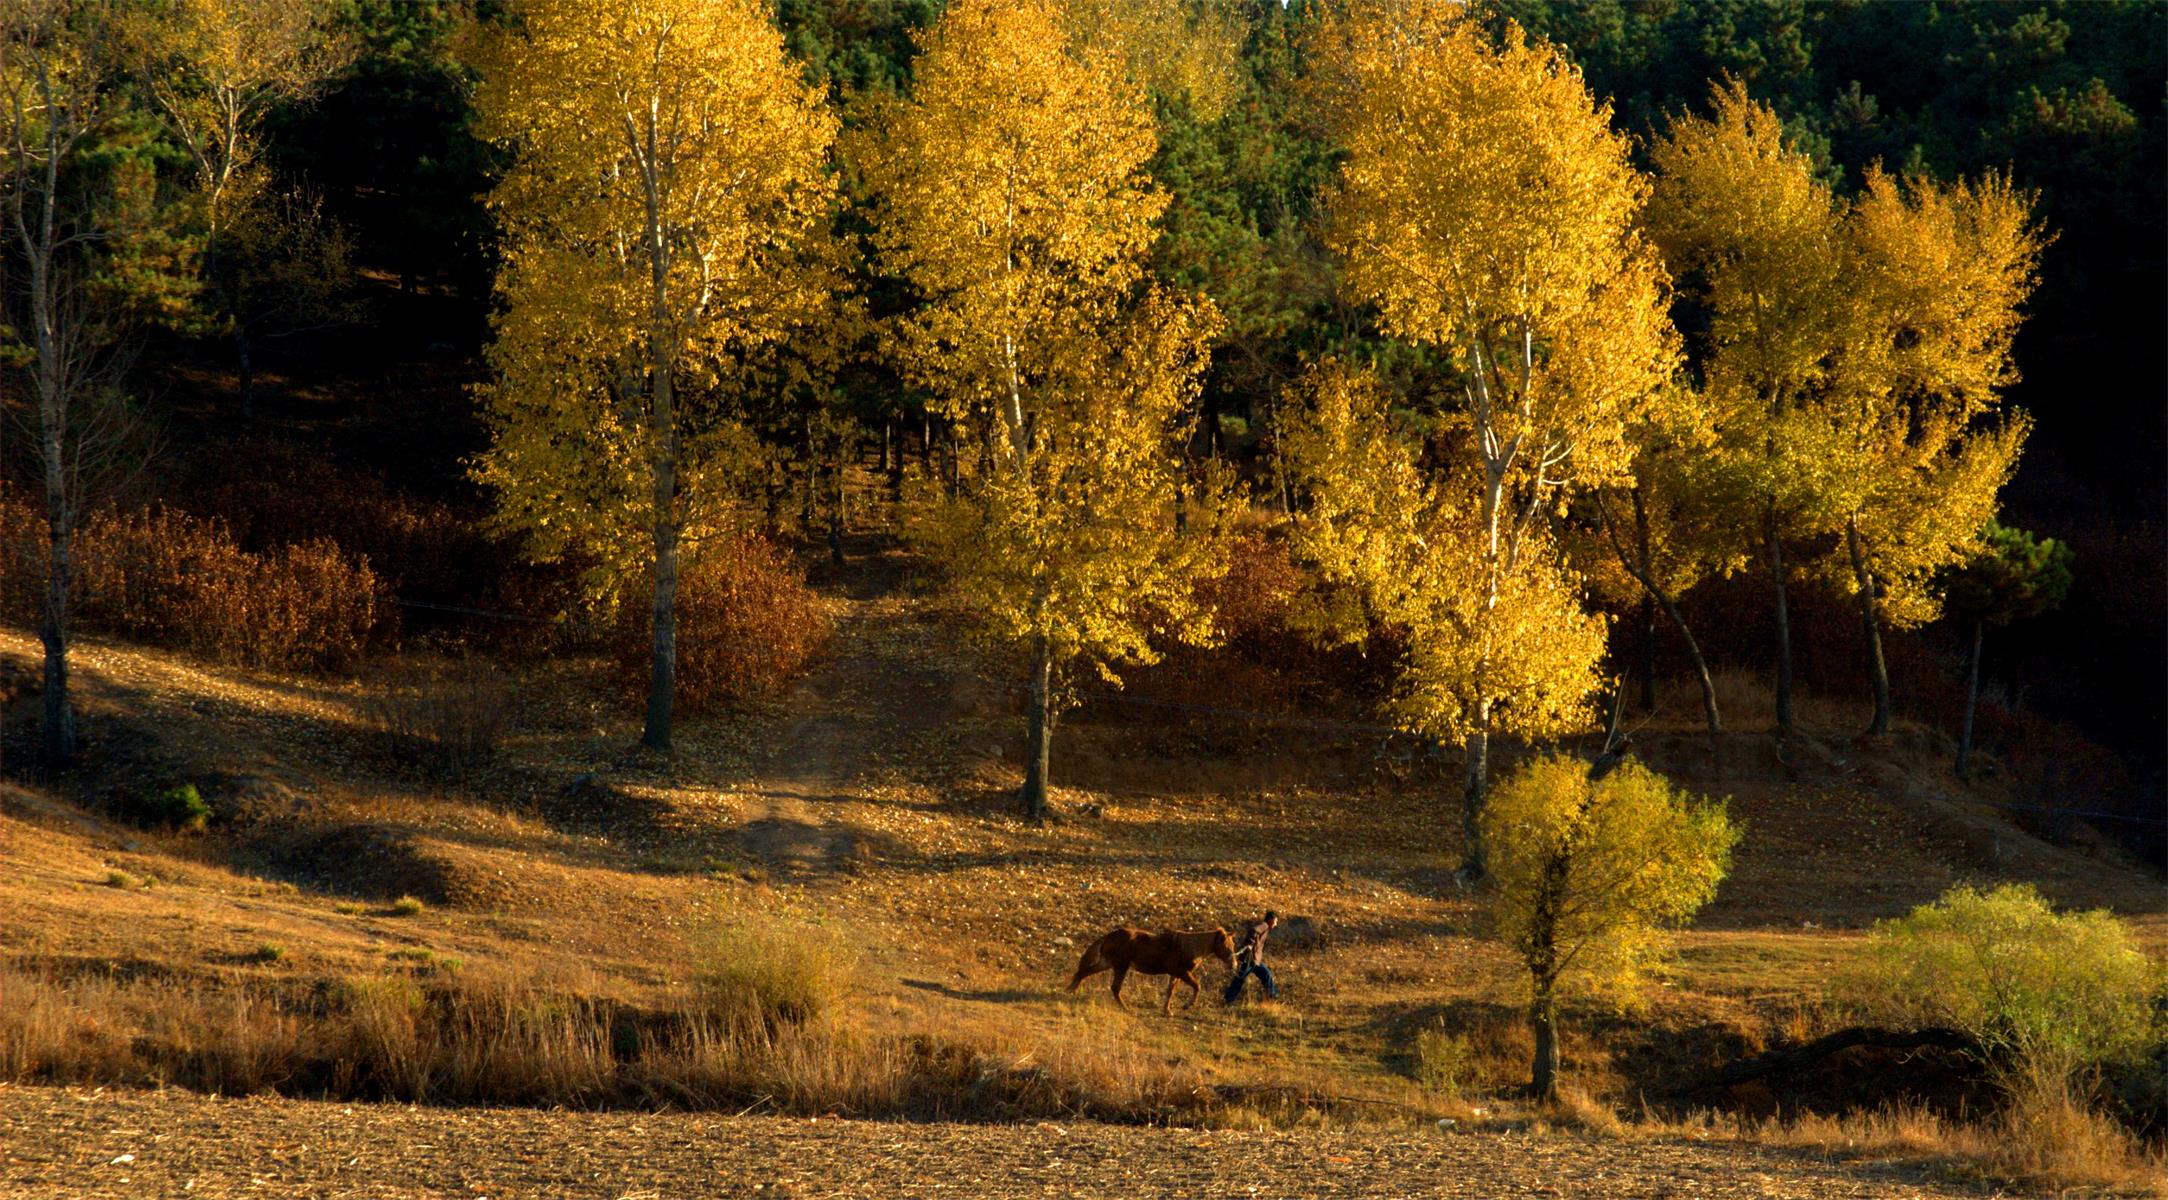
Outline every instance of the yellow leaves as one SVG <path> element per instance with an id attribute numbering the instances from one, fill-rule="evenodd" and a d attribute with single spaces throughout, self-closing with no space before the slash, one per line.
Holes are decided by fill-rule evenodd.
<path id="1" fill-rule="evenodd" d="M 1453 355 L 1464 385 L 1466 433 L 1429 447 L 1393 428 L 1375 384 L 1327 362 L 1308 383 L 1308 411 L 1292 420 L 1283 450 L 1312 504 L 1298 524 L 1297 544 L 1329 574 L 1361 591 L 1375 617 L 1405 628 L 1410 648 L 1393 709 L 1408 727 L 1448 737 L 1502 729 L 1541 739 L 1581 725 L 1605 638 L 1602 621 L 1580 608 L 1578 580 L 1560 567 L 1547 530 L 1569 483 L 1617 479 L 1627 474 L 1630 424 L 1656 414 L 1678 360 L 1660 264 L 1633 224 L 1649 190 L 1576 70 L 1549 46 L 1531 44 L 1511 25 L 1495 42 L 1457 3 L 1359 3 L 1319 34 L 1321 92 L 1347 154 L 1329 204 L 1328 243 L 1344 257 L 1350 298 L 1376 306 L 1386 331 Z"/>
<path id="2" fill-rule="evenodd" d="M 1495 896 L 1492 908 L 1499 938 L 1523 955 L 1543 990 L 1569 969 L 1592 970 L 1592 983 L 1612 991 L 1629 988 L 1666 927 L 1682 923 L 1713 898 L 1740 832 L 1721 803 L 1693 799 L 1638 762 L 1626 760 L 1601 781 L 1590 782 L 1588 762 L 1570 756 L 1554 755 L 1533 759 L 1492 790 L 1482 822 Z"/>
<path id="3" fill-rule="evenodd" d="M 1596 364 L 1627 373 L 1614 383 L 1629 390 L 1669 371 L 1653 258 L 1628 232 L 1648 188 L 1628 162 L 1626 140 L 1610 129 L 1607 111 L 1594 103 L 1576 70 L 1547 45 L 1529 45 L 1516 28 L 1495 45 L 1458 5 L 1425 2 L 1377 7 L 1337 26 L 1327 37 L 1328 69 L 1340 83 L 1333 112 L 1347 155 L 1340 181 L 1329 199 L 1328 242 L 1346 258 L 1350 293 L 1377 304 L 1389 332 L 1471 355 L 1468 370 L 1517 360 L 1513 344 L 1527 337 L 1581 359 L 1555 387 L 1531 380 L 1515 398 L 1535 406 L 1590 404 L 1582 389 L 1602 377 Z M 1540 437 L 1554 414 L 1530 410 L 1519 414 Z M 1636 318 L 1636 304 L 1653 310 Z"/>
<path id="4" fill-rule="evenodd" d="M 2019 307 L 2037 282 L 2037 260 L 2047 241 L 2031 217 L 2031 198 L 1998 174 L 1945 186 L 1918 177 L 1903 182 L 1871 167 L 1849 221 L 1853 268 L 1861 295 L 1870 308 L 1864 319 L 1873 353 L 1860 355 L 1862 366 L 1881 374 L 1860 384 L 1952 400 L 1968 408 L 1990 402 L 1998 389 L 2016 381 L 2008 349 L 2020 320 Z"/>
<path id="5" fill-rule="evenodd" d="M 909 279 L 930 302 L 897 329 L 905 366 L 958 412 L 1041 378 L 1075 371 L 1073 360 L 1092 357 L 1092 334 L 1142 279 L 1143 261 L 1166 198 L 1144 173 L 1156 145 L 1150 110 L 1110 48 L 1070 43 L 1061 8 L 1050 0 L 978 0 L 953 6 L 928 35 L 914 71 L 913 99 L 885 110 L 859 154 L 882 209 L 875 236 L 886 268 Z"/>
<path id="6" fill-rule="evenodd" d="M 1215 119 L 1231 104 L 1236 87 L 1246 23 L 1234 0 L 1062 0 L 1062 8 L 1074 43 L 1110 47 L 1127 63 L 1132 77 L 1159 92 L 1182 98 L 1201 119 Z"/>
<path id="7" fill-rule="evenodd" d="M 1053 0 L 968 0 L 952 5 L 925 39 L 910 98 L 880 112 L 860 155 L 881 207 L 875 235 L 884 267 L 906 278 L 925 301 L 896 324 L 894 342 L 905 369 L 961 427 L 979 432 L 982 452 L 954 498 L 934 506 L 921 528 L 998 637 L 1046 644 L 1056 663 L 1149 661 L 1155 631 L 1202 636 L 1193 580 L 1214 567 L 1207 522 L 1185 534 L 1178 418 L 1196 390 L 1219 319 L 1207 301 L 1142 290 L 1144 264 L 1165 199 L 1144 173 L 1156 143 L 1150 110 L 1115 48 L 1070 39 L 1067 11 Z"/>
<path id="8" fill-rule="evenodd" d="M 1714 91 L 1711 118 L 1680 117 L 1650 152 L 1661 175 L 1648 218 L 1652 234 L 1710 311 L 1701 369 L 1719 433 L 1719 452 L 1702 477 L 1754 513 L 1774 509 L 1785 537 L 1804 538 L 1855 528 L 1886 616 L 1901 626 L 1933 619 L 1936 607 L 1925 585 L 1935 568 L 1961 558 L 1995 508 L 1995 496 L 2014 468 L 2028 424 L 2020 416 L 1992 422 L 1998 392 L 2015 378 L 2008 351 L 2046 239 L 2030 216 L 2030 199 L 2001 176 L 1947 185 L 1869 170 L 1861 193 L 1849 207 L 1838 202 L 1805 153 L 1784 144 L 1780 121 L 1734 81 Z M 1863 586 L 1842 548 L 1823 571 L 1848 592 Z"/>
<path id="9" fill-rule="evenodd" d="M 1286 411 L 1279 467 L 1289 472 L 1306 503 L 1293 527 L 1294 547 L 1331 581 L 1362 597 L 1371 620 L 1405 629 L 1409 649 L 1390 705 L 1396 721 L 1432 736 L 1460 737 L 1480 729 L 1504 729 L 1532 738 L 1549 738 L 1584 727 L 1606 636 L 1603 620 L 1581 608 L 1579 579 L 1562 568 L 1540 522 L 1521 533 L 1518 554 L 1492 553 L 1477 486 L 1466 479 L 1425 477 L 1415 437 L 1394 428 L 1387 398 L 1375 376 L 1329 359 L 1297 385 L 1301 404 Z M 1351 638 L 1360 630 L 1344 627 L 1332 631 Z M 1338 614 L 1352 626 L 1357 614 Z"/>
<path id="10" fill-rule="evenodd" d="M 593 563 L 590 598 L 607 603 L 652 554 L 645 537 L 658 522 L 673 524 L 693 543 L 723 527 L 760 455 L 736 402 L 756 358 L 794 332 L 836 321 L 834 257 L 825 226 L 835 190 L 826 159 L 837 124 L 818 91 L 805 85 L 757 0 L 525 0 L 517 22 L 485 39 L 473 56 L 484 77 L 476 103 L 481 132 L 514 152 L 513 162 L 488 201 L 505 229 L 492 383 L 480 389 L 493 440 L 473 471 L 496 494 L 502 521 L 531 532 L 535 553 Z M 676 486 L 659 490 L 655 474 L 667 464 Z"/>
<path id="11" fill-rule="evenodd" d="M 1408 727 L 1438 737 L 1455 737 L 1486 728 L 1543 741 L 1587 728 L 1595 715 L 1587 699 L 1600 685 L 1597 671 L 1605 650 L 1606 619 L 1583 609 L 1579 578 L 1560 566 L 1547 536 L 1533 535 L 1518 560 L 1501 564 L 1492 579 L 1486 580 L 1480 526 L 1471 520 L 1442 523 L 1417 564 L 1416 583 L 1400 613 L 1410 629 L 1408 656 L 1390 702 L 1395 716 Z"/>

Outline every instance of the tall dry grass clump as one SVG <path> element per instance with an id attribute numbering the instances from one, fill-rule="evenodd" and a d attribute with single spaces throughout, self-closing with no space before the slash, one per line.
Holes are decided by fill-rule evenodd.
<path id="1" fill-rule="evenodd" d="M 322 981 L 216 981 L 0 967 L 0 1081 L 170 1085 L 209 1091 L 454 1104 L 672 1108 L 994 1119 L 1074 1115 L 1162 1120 L 1201 1115 L 1217 1096 L 1192 1070 L 1141 1048 L 1123 1030 L 1079 1022 L 1045 1038 L 1028 1039 L 1006 1029 L 871 1035 L 845 1019 L 854 957 L 841 934 L 803 923 L 761 920 L 737 924 L 717 935 L 700 978 L 639 1002 L 614 993 L 601 980 L 510 969 L 379 975 Z"/>
<path id="2" fill-rule="evenodd" d="M 750 533 L 734 533 L 711 538 L 687 563 L 681 576 L 676 607 L 677 634 L 676 701 L 686 711 L 710 710 L 775 695 L 805 671 L 824 648 L 832 630 L 827 611 L 796 568 L 775 544 Z M 629 602 L 622 607 L 609 643 L 623 679 L 636 683 L 644 696 L 652 655 L 650 610 L 645 603 Z"/>
<path id="3" fill-rule="evenodd" d="M 697 979 L 696 996 L 704 1012 L 731 1031 L 770 1032 L 786 1027 L 808 1027 L 829 1021 L 846 990 L 857 956 L 842 934 L 825 926 L 773 918 L 761 921 L 737 920 L 711 933 L 703 970 Z"/>

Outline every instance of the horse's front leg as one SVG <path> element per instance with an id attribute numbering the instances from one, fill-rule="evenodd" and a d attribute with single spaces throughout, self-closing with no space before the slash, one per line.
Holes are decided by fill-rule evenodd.
<path id="1" fill-rule="evenodd" d="M 1182 981 L 1192 988 L 1192 996 L 1186 1007 L 1194 1008 L 1201 993 L 1200 983 L 1193 967 L 1182 976 Z M 1172 987 L 1170 982 L 1170 996 Z"/>

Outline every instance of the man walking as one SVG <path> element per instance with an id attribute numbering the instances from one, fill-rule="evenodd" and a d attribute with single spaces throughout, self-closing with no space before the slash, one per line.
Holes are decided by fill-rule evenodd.
<path id="1" fill-rule="evenodd" d="M 1240 997 L 1249 976 L 1255 973 L 1269 998 L 1278 999 L 1276 982 L 1271 971 L 1264 964 L 1263 959 L 1267 938 L 1280 919 L 1275 911 L 1267 910 L 1262 919 L 1246 926 L 1244 938 L 1235 953 L 1235 972 L 1223 996 L 1223 1003 L 1230 1005 Z"/>

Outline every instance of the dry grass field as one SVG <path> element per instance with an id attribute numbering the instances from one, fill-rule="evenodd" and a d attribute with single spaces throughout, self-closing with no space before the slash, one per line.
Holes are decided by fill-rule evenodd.
<path id="1" fill-rule="evenodd" d="M 1638 734 L 1642 756 L 1694 788 L 1729 796 L 1746 829 L 1732 876 L 1631 1011 L 1586 1001 L 1565 1022 L 1570 1103 L 1538 1111 L 1516 1099 L 1530 1046 L 1514 964 L 1484 938 L 1480 898 L 1453 883 L 1459 824 L 1453 765 L 1399 760 L 1351 713 L 1253 716 L 1096 699 L 1065 719 L 1055 741 L 1056 823 L 1035 829 L 1010 815 L 1023 731 L 1013 699 L 900 551 L 868 541 L 823 585 L 838 624 L 831 651 L 790 696 L 758 711 L 685 723 L 671 758 L 629 751 L 638 727 L 596 663 L 556 660 L 477 667 L 497 753 L 454 775 L 384 728 L 383 689 L 417 664 L 388 664 L 347 683 L 208 668 L 169 653 L 87 642 L 74 657 L 91 741 L 87 766 L 58 791 L 0 784 L 0 1081 L 0 1192 L 41 1195 L 174 1195 L 193 1177 L 215 1194 L 458 1195 L 1194 1195 L 1220 1185 L 1261 1195 L 1924 1195 L 1979 1186 L 1979 1135 L 1933 1114 L 1976 1101 L 1978 1084 L 1947 1062 L 1860 1053 L 1815 1075 L 1725 1089 L 1714 1078 L 1722 1062 L 1832 1027 L 1825 987 L 1865 928 L 1965 881 L 2030 880 L 2060 904 L 2112 907 L 2168 948 L 2168 893 L 2108 851 L 2041 843 L 1971 801 L 1999 798 L 1992 784 L 1959 792 L 1935 736 L 1914 728 L 1861 744 L 1852 711 L 1825 701 L 1792 743 L 1734 733 L 1715 764 L 1682 694 Z M 1119 1011 L 1098 978 L 1074 997 L 1059 992 L 1083 944 L 1111 925 L 1230 926 L 1269 905 L 1296 918 L 1274 941 L 1282 1001 L 1160 1010 L 1154 981 L 1134 979 Z M 182 782 L 196 784 L 218 815 L 204 833 L 149 833 L 94 814 Z M 2092 1183 L 2142 1191 L 2158 1162 L 2103 1164 Z M 0 630 L 0 675 L 34 669 L 34 639 Z M 59 1089 L 163 1083 L 255 1101 Z M 334 1105 L 317 1098 L 636 1112 Z M 882 1117 L 1022 1121 L 1021 1125 L 867 1124 Z M 1789 1119 L 1837 1098 L 1852 1116 Z M 396 1145 L 412 1170 L 369 1157 Z"/>

